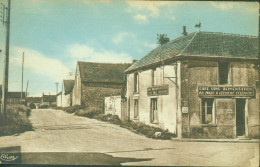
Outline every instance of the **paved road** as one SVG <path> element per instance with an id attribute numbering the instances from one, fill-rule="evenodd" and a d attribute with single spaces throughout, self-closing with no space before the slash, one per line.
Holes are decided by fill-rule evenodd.
<path id="1" fill-rule="evenodd" d="M 249 166 L 258 162 L 259 156 L 259 147 L 258 143 L 227 143 L 205 142 L 184 142 L 157 140 L 150 139 L 133 133 L 126 129 L 120 128 L 119 126 L 91 119 L 76 116 L 64 112 L 60 110 L 41 109 L 32 111 L 30 118 L 35 130 L 18 135 L 0 137 L 0 148 L 5 147 L 18 146 L 22 153 L 22 163 L 28 164 L 32 163 L 49 164 L 75 164 L 80 165 L 85 164 L 102 165 L 106 164 L 111 165 L 167 165 L 186 166 L 190 165 L 195 166 Z"/>

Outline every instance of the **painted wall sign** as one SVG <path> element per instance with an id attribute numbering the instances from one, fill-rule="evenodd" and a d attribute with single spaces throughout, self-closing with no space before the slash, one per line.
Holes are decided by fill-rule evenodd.
<path id="1" fill-rule="evenodd" d="M 222 97 L 220 96 L 231 97 L 251 97 L 255 96 L 255 90 L 253 87 L 241 86 L 206 86 L 198 86 L 198 96 L 217 96 Z"/>
<path id="2" fill-rule="evenodd" d="M 167 85 L 157 85 L 159 86 L 155 86 L 147 88 L 147 95 L 149 96 L 164 95 L 168 95 L 169 93 L 169 86 Z"/>

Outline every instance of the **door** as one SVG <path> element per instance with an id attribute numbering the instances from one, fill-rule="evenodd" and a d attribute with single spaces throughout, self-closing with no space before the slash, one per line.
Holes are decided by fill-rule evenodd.
<path id="1" fill-rule="evenodd" d="M 236 130 L 237 136 L 244 136 L 245 134 L 245 105 L 246 103 L 245 99 L 237 99 L 236 102 Z"/>

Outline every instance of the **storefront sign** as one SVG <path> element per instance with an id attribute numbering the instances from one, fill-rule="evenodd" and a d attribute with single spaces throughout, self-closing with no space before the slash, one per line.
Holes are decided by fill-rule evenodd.
<path id="1" fill-rule="evenodd" d="M 255 96 L 255 91 L 253 87 L 239 86 L 226 86 L 228 87 L 220 86 L 198 86 L 198 96 L 217 96 L 234 97 L 251 97 Z"/>
<path id="2" fill-rule="evenodd" d="M 147 88 L 147 95 L 149 96 L 164 95 L 168 95 L 169 93 L 169 86 L 167 85 L 159 85 L 161 86 L 157 85 L 159 86 L 155 86 Z"/>

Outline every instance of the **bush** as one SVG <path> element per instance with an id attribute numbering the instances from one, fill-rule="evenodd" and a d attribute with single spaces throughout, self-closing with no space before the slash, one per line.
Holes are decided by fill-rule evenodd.
<path id="1" fill-rule="evenodd" d="M 89 107 L 84 109 L 78 110 L 75 112 L 75 115 L 80 116 L 88 117 L 89 118 L 93 118 L 93 117 L 102 113 L 102 109 L 97 107 Z"/>
<path id="2" fill-rule="evenodd" d="M 70 113 L 74 113 L 79 110 L 84 108 L 84 106 L 76 105 L 76 106 L 62 107 L 60 108 L 66 112 Z"/>
<path id="3" fill-rule="evenodd" d="M 49 106 L 49 104 L 45 102 L 41 103 L 39 105 L 40 110 L 41 109 L 47 109 Z"/>
<path id="4" fill-rule="evenodd" d="M 5 119 L 4 120 L 1 116 L 0 121 L 0 136 L 6 135 L 10 135 L 18 133 L 21 133 L 26 131 L 33 130 L 32 127 L 32 126 L 28 118 L 28 116 L 30 113 L 30 108 L 25 106 L 20 105 L 18 106 L 7 107 L 7 114 Z"/>
<path id="5" fill-rule="evenodd" d="M 29 103 L 29 105 L 27 105 L 31 108 L 29 109 L 36 109 L 36 105 L 33 103 Z"/>

